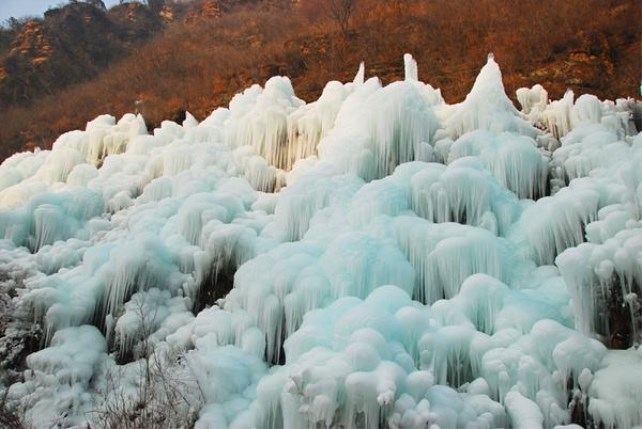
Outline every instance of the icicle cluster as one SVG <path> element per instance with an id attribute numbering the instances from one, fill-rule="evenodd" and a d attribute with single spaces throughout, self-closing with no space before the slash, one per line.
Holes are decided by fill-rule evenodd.
<path id="1" fill-rule="evenodd" d="M 63 134 L 50 149 L 16 154 L 0 165 L 0 292 L 13 296 L 11 323 L 0 343 L 3 365 L 27 365 L 19 381 L 0 388 L 7 405 L 33 426 L 103 425 L 116 414 L 144 427 L 146 415 L 176 428 L 196 419 L 196 428 L 364 427 L 417 428 L 551 427 L 573 423 L 625 428 L 642 424 L 642 325 L 642 137 L 634 126 L 641 104 L 631 99 L 611 102 L 569 92 L 560 100 L 549 102 L 546 90 L 538 85 L 517 90 L 521 113 L 505 94 L 499 67 L 491 55 L 464 102 L 448 106 L 439 90 L 421 82 L 415 60 L 405 55 L 405 79 L 385 86 L 376 78 L 366 79 L 363 63 L 352 83 L 329 82 L 318 100 L 308 104 L 296 97 L 289 79 L 278 76 L 246 90 L 200 123 L 189 114 L 183 125 L 167 121 L 149 135 L 140 116 L 102 116 L 88 123 L 85 130 Z M 9 351 L 24 334 L 24 322 L 43 328 L 38 350 Z"/>

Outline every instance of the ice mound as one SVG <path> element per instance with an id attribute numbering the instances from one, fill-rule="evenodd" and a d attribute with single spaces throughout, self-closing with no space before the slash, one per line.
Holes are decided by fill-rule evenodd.
<path id="1" fill-rule="evenodd" d="M 438 150 L 444 151 L 448 149 L 447 155 L 444 154 L 445 161 L 450 164 L 457 159 L 469 156 L 475 156 L 481 159 L 485 168 L 493 174 L 503 187 L 513 192 L 521 198 L 536 199 L 545 195 L 547 191 L 548 161 L 545 155 L 538 149 L 536 141 L 527 136 L 505 132 L 496 134 L 483 130 L 477 130 L 465 134 L 454 142 L 448 141 L 441 141 L 435 144 Z"/>
<path id="2" fill-rule="evenodd" d="M 308 104 L 293 112 L 288 119 L 288 137 L 289 141 L 287 146 L 288 158 L 285 168 L 290 171 L 295 161 L 317 154 L 317 146 L 321 139 L 328 135 L 334 127 L 337 116 L 345 99 L 360 86 L 364 84 L 365 66 L 362 62 L 353 83 L 343 84 L 336 81 L 330 82 L 325 86 L 321 96 L 317 101 Z"/>
<path id="3" fill-rule="evenodd" d="M 248 313 L 258 326 L 266 332 L 268 360 L 279 360 L 283 338 L 297 329 L 305 313 L 313 309 L 324 306 L 345 295 L 364 297 L 380 285 L 397 284 L 411 294 L 414 284 L 414 271 L 410 264 L 396 247 L 375 237 L 357 233 L 349 233 L 337 237 L 325 246 L 302 242 L 294 244 L 284 244 L 242 266 L 235 276 L 235 287 L 226 299 L 225 308 L 234 311 L 241 308 Z"/>
<path id="4" fill-rule="evenodd" d="M 590 384 L 588 388 L 589 406 L 589 413 L 595 417 L 595 421 L 607 427 L 634 427 L 642 423 L 642 418 L 639 413 L 639 405 L 642 401 L 642 391 L 639 380 L 642 375 L 642 350 L 639 346 L 638 349 L 632 348 L 625 351 L 610 351 L 603 361 L 602 366 L 591 379 L 587 380 Z"/>
<path id="5" fill-rule="evenodd" d="M 567 418 L 563 410 L 568 378 L 577 386 L 577 378 L 582 371 L 595 371 L 604 353 L 602 345 L 552 321 L 542 321 L 533 326 L 531 332 L 523 336 L 511 329 L 499 330 L 491 336 L 477 331 L 471 320 L 494 320 L 502 306 L 500 297 L 496 309 L 486 306 L 484 296 L 466 293 L 468 298 L 442 302 L 432 308 L 422 307 L 397 287 L 385 286 L 374 290 L 367 299 L 343 298 L 323 309 L 309 312 L 298 330 L 285 341 L 286 364 L 260 382 L 257 389 L 257 398 L 252 408 L 261 427 L 302 427 L 314 424 L 377 427 L 382 426 L 417 428 L 432 424 L 442 427 L 470 426 L 475 427 L 501 427 L 507 423 L 507 412 L 516 416 L 511 420 L 516 424 L 533 421 L 533 413 L 547 425 L 563 423 Z M 480 275 L 471 277 L 466 290 L 492 284 L 497 280 Z M 463 394 L 458 394 L 442 385 L 465 386 Z M 584 358 L 573 361 L 573 356 L 581 350 Z M 509 293 L 504 285 L 498 294 Z M 444 408 L 446 398 L 453 403 Z M 499 403 L 506 403 L 506 411 Z M 472 317 L 468 319 L 462 310 Z"/>
<path id="6" fill-rule="evenodd" d="M 536 85 L 531 88 L 521 88 L 517 90 L 517 97 L 522 107 L 522 112 L 530 121 L 547 130 L 556 138 L 563 137 L 575 128 L 581 125 L 596 124 L 603 124 L 618 133 L 620 138 L 629 133 L 635 133 L 634 116 L 637 104 L 633 99 L 619 99 L 614 103 L 610 101 L 601 101 L 593 95 L 583 94 L 576 100 L 573 92 L 569 89 L 562 98 L 549 103 L 548 94 L 541 85 Z"/>
<path id="7" fill-rule="evenodd" d="M 334 129 L 319 144 L 319 158 L 335 165 L 342 171 L 355 174 L 366 180 L 381 178 L 392 173 L 397 165 L 414 160 L 425 161 L 432 160 L 432 144 L 436 131 L 441 127 L 434 110 L 444 106 L 444 102 L 439 91 L 412 78 L 382 86 L 378 79 L 372 78 L 358 88 L 347 98 L 339 111 Z"/>
<path id="8" fill-rule="evenodd" d="M 0 215 L 0 229 L 4 238 L 9 239 L 17 246 L 25 246 L 36 252 L 46 245 L 74 238 L 88 238 L 91 234 L 91 225 L 90 220 L 101 215 L 105 209 L 103 201 L 98 194 L 87 189 L 81 188 L 72 191 L 53 193 L 40 193 L 29 201 L 26 206 L 9 210 L 4 210 Z"/>
<path id="9" fill-rule="evenodd" d="M 289 78 L 275 77 L 242 92 L 201 122 L 188 113 L 183 124 L 166 121 L 149 134 L 140 115 L 100 116 L 83 129 L 61 135 L 51 149 L 13 155 L 0 165 L 0 310 L 7 324 L 0 336 L 0 360 L 6 371 L 0 381 L 4 407 L 32 426 L 117 426 L 125 419 L 135 426 L 218 428 L 386 427 L 391 428 L 640 426 L 641 259 L 642 134 L 638 134 L 641 104 L 629 98 L 610 102 L 570 92 L 555 102 L 541 85 L 517 90 L 521 113 L 505 94 L 500 68 L 491 55 L 464 102 L 448 106 L 439 90 L 421 82 L 418 64 L 406 54 L 404 80 L 384 85 L 361 65 L 352 83 L 329 82 L 318 100 L 307 104 L 296 96 Z"/>
<path id="10" fill-rule="evenodd" d="M 56 332 L 48 347 L 28 356 L 27 361 L 28 370 L 23 382 L 13 384 L 9 390 L 8 397 L 30 405 L 24 416 L 26 421 L 35 426 L 47 426 L 61 418 L 60 413 L 68 413 L 67 424 L 81 424 L 85 420 L 77 414 L 90 408 L 92 403 L 92 395 L 88 392 L 94 375 L 100 372 L 100 367 L 107 358 L 106 349 L 106 342 L 99 330 L 92 326 L 84 325 L 79 327 L 67 328 Z"/>
<path id="11" fill-rule="evenodd" d="M 412 207 L 418 215 L 434 222 L 455 222 L 477 226 L 487 229 L 496 234 L 505 235 L 509 227 L 517 217 L 521 208 L 515 195 L 503 188 L 493 176 L 485 169 L 479 159 L 472 157 L 467 157 L 460 159 L 446 167 L 440 164 L 430 164 L 423 168 L 411 177 Z"/>
<path id="12" fill-rule="evenodd" d="M 520 117 L 517 110 L 507 96 L 504 89 L 501 71 L 492 54 L 489 54 L 487 62 L 478 75 L 470 92 L 462 103 L 453 106 L 446 121 L 446 129 L 453 139 L 475 130 L 482 129 L 494 132 L 511 132 L 535 137 L 538 131 L 527 121 Z"/>
<path id="13" fill-rule="evenodd" d="M 255 85 L 234 97 L 230 103 L 230 115 L 226 132 L 226 139 L 230 145 L 239 146 L 252 146 L 258 154 L 263 156 L 273 165 L 282 166 L 287 164 L 288 115 L 304 104 L 302 101 L 295 97 L 293 88 L 289 79 L 285 77 L 274 77 L 267 81 L 264 88 Z"/>
<path id="14" fill-rule="evenodd" d="M 409 352 L 416 349 L 421 330 L 429 327 L 429 314 L 422 314 L 419 306 L 413 306 L 409 296 L 398 288 L 386 286 L 377 289 L 364 302 L 354 298 L 344 298 L 336 301 L 325 309 L 308 312 L 301 328 L 286 341 L 285 350 L 288 360 L 286 365 L 263 379 L 257 389 L 257 400 L 253 405 L 260 427 L 303 427 L 316 425 L 376 428 L 382 426 L 417 428 L 433 424 L 443 427 L 470 425 L 474 427 L 498 426 L 505 423 L 505 415 L 501 406 L 488 398 L 483 399 L 473 395 L 461 397 L 453 389 L 437 385 L 431 372 L 417 369 L 413 357 Z"/>
<path id="15" fill-rule="evenodd" d="M 638 228 L 624 229 L 602 243 L 584 243 L 561 254 L 557 259 L 557 263 L 573 298 L 578 328 L 587 333 L 594 332 L 606 336 L 610 345 L 619 345 L 619 349 L 641 342 L 640 310 L 642 306 L 642 273 L 639 262 L 642 255 L 642 229 Z"/>

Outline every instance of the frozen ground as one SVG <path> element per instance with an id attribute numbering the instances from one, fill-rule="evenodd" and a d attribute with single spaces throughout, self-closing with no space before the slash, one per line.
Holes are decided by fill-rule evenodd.
<path id="1" fill-rule="evenodd" d="M 429 428 L 554 427 L 574 424 L 624 428 L 642 424 L 642 163 L 641 104 L 633 100 L 601 101 L 589 94 L 550 102 L 542 86 L 519 89 L 520 112 L 505 94 L 499 67 L 491 55 L 463 103 L 446 105 L 439 90 L 421 82 L 413 58 L 405 55 L 406 80 L 383 86 L 376 77 L 366 79 L 363 64 L 352 83 L 329 82 L 318 101 L 307 104 L 296 97 L 289 79 L 278 76 L 244 91 L 201 123 L 189 115 L 183 124 L 166 122 L 149 135 L 140 116 L 98 117 L 83 130 L 62 134 L 51 150 L 16 154 L 0 165 L 0 218 L 1 340 L 3 413 L 19 415 L 33 427 L 136 427 L 259 428 L 352 427 Z"/>

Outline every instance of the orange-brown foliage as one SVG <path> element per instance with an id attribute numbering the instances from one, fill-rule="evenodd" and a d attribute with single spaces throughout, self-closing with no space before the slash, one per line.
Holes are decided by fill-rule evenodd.
<path id="1" fill-rule="evenodd" d="M 541 83 L 557 98 L 569 87 L 578 93 L 591 92 L 601 97 L 636 96 L 640 78 L 640 2 L 636 0 L 519 0 L 478 0 L 474 2 L 445 0 L 359 0 L 347 34 L 341 32 L 320 1 L 303 0 L 289 10 L 284 7 L 247 6 L 218 18 L 176 22 L 128 58 L 110 66 L 95 79 L 41 99 L 28 108 L 12 108 L 0 113 L 0 159 L 29 144 L 47 147 L 62 132 L 83 126 L 86 121 L 104 112 L 118 115 L 135 110 L 137 100 L 143 101 L 141 111 L 152 126 L 184 109 L 201 119 L 216 107 L 227 103 L 232 95 L 253 82 L 262 83 L 269 75 L 282 74 L 290 76 L 300 97 L 310 100 L 318 96 L 325 83 L 330 79 L 350 80 L 361 60 L 366 60 L 366 74 L 380 76 L 385 82 L 402 76 L 402 53 L 411 52 L 419 62 L 421 79 L 441 89 L 449 102 L 461 100 L 468 91 L 488 52 L 493 52 L 503 70 L 506 89 L 511 95 L 517 87 Z"/>

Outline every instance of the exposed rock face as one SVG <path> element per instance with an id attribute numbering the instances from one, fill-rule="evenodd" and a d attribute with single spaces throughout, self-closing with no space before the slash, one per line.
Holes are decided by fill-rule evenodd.
<path id="1" fill-rule="evenodd" d="M 75 2 L 48 10 L 42 19 L 30 19 L 24 22 L 10 19 L 11 29 L 0 29 L 0 107 L 18 104 L 27 105 L 39 96 L 48 95 L 71 84 L 91 79 L 113 61 L 131 52 L 132 47 L 148 39 L 161 30 L 166 24 L 176 21 L 194 21 L 216 19 L 240 5 L 261 1 L 268 3 L 278 3 L 273 0 L 206 0 L 189 2 L 169 0 L 151 0 L 145 3 L 130 1 L 117 5 L 108 10 L 102 0 L 89 0 L 85 2 Z"/>
<path id="2" fill-rule="evenodd" d="M 12 30 L 0 30 L 7 45 L 0 44 L 0 106 L 28 103 L 36 97 L 50 93 L 65 86 L 93 77 L 113 60 L 127 53 L 130 46 L 148 38 L 162 27 L 163 18 L 141 3 L 126 3 L 115 7 L 108 11 L 101 0 L 96 0 L 86 3 L 72 3 L 60 8 L 49 9 L 42 19 L 31 19 L 23 23 L 16 22 Z"/>

